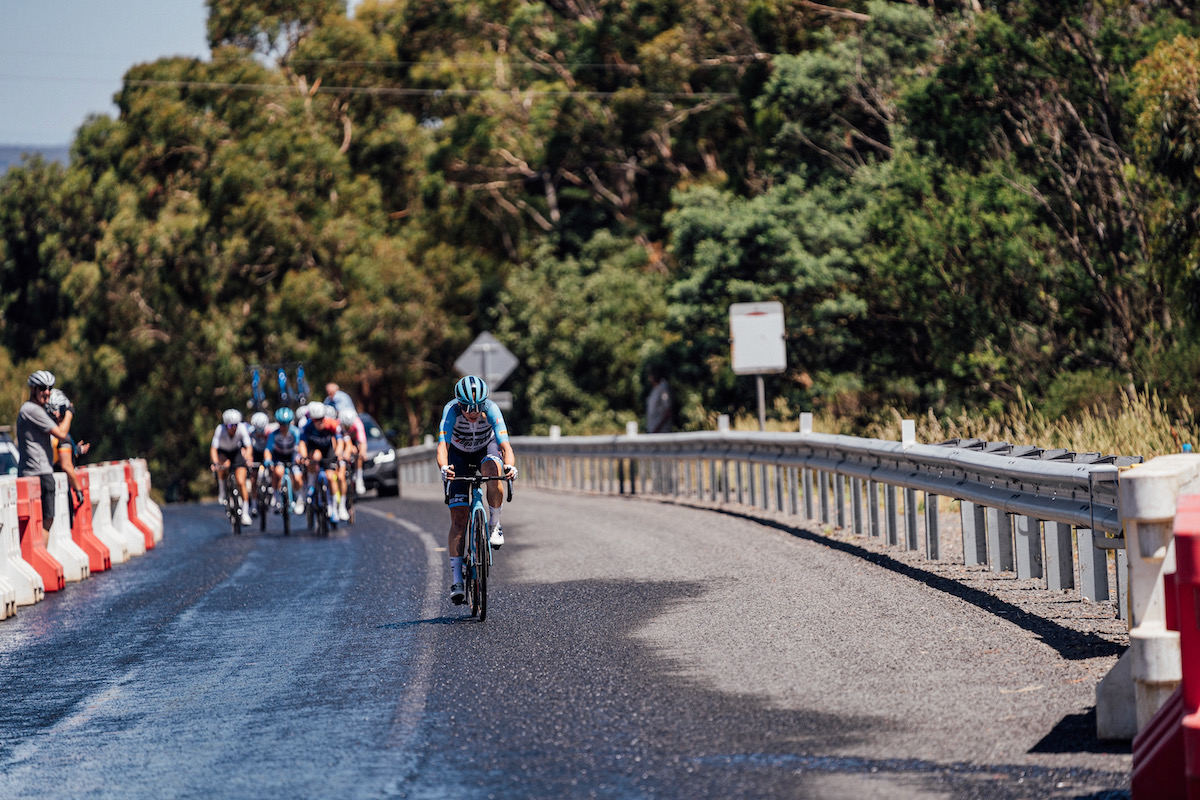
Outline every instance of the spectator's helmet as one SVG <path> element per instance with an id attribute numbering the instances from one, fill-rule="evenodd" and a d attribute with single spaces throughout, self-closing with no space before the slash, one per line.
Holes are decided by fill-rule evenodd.
<path id="1" fill-rule="evenodd" d="M 30 375 L 28 379 L 28 385 L 33 388 L 42 389 L 52 388 L 55 383 L 55 377 L 51 372 L 44 370 L 37 370 Z"/>
<path id="2" fill-rule="evenodd" d="M 483 405 L 488 398 L 488 388 L 485 380 L 473 375 L 468 375 L 460 380 L 455 386 L 455 396 L 463 410 L 469 412 L 476 412 L 481 410 Z"/>
<path id="3" fill-rule="evenodd" d="M 309 416 L 310 420 L 323 420 L 326 416 L 326 407 L 323 403 L 315 402 L 309 404 Z"/>
<path id="4" fill-rule="evenodd" d="M 266 413 L 260 411 L 253 414 L 250 421 L 252 427 L 259 431 L 265 430 L 270 420 Z"/>
<path id="5" fill-rule="evenodd" d="M 242 422 L 243 417 L 240 411 L 234 408 L 230 408 L 225 411 L 222 418 L 223 424 L 229 427 L 235 427 Z"/>
<path id="6" fill-rule="evenodd" d="M 277 409 L 274 415 L 277 422 L 284 425 L 288 424 L 294 421 L 295 415 L 291 408 L 286 406 Z"/>
<path id="7" fill-rule="evenodd" d="M 348 428 L 353 426 L 358 417 L 357 413 L 350 409 L 345 409 L 338 413 L 339 422 Z"/>
<path id="8" fill-rule="evenodd" d="M 61 419 L 66 410 L 70 406 L 70 402 L 65 393 L 58 389 L 52 389 L 45 407 L 48 412 L 57 419 Z"/>

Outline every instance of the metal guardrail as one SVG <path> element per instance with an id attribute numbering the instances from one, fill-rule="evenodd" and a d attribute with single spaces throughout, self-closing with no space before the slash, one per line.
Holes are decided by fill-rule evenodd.
<path id="1" fill-rule="evenodd" d="M 540 486 L 600 492 L 684 496 L 720 503 L 738 503 L 815 519 L 916 551 L 921 543 L 920 516 L 924 516 L 924 551 L 929 559 L 943 558 L 938 496 L 960 500 L 963 563 L 990 565 L 994 571 L 1015 571 L 1020 578 L 1042 578 L 1049 589 L 1076 588 L 1089 599 L 1104 600 L 1110 597 L 1106 550 L 1117 550 L 1118 597 L 1123 596 L 1126 566 L 1118 493 L 1119 469 L 1142 461 L 1142 457 L 1106 456 L 974 440 L 955 440 L 934 445 L 913 443 L 912 424 L 907 422 L 904 442 L 805 432 L 789 433 L 707 432 L 647 435 L 512 438 L 524 482 Z M 397 450 L 401 483 L 441 480 L 433 460 L 434 445 Z"/>

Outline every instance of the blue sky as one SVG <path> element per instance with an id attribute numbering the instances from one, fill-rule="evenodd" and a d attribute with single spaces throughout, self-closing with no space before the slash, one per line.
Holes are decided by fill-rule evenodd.
<path id="1" fill-rule="evenodd" d="M 0 145 L 56 146 L 69 144 L 86 117 L 94 112 L 117 116 L 112 99 L 120 88 L 122 77 L 131 66 L 167 56 L 180 55 L 209 58 L 205 32 L 206 10 L 204 0 L 86 0 L 0 0 Z"/>

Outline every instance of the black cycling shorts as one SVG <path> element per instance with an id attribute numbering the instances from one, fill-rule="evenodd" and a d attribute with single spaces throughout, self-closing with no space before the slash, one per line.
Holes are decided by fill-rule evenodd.
<path id="1" fill-rule="evenodd" d="M 494 441 L 488 447 L 474 452 L 466 452 L 452 446 L 448 447 L 448 456 L 447 463 L 454 468 L 455 475 L 459 477 L 472 477 L 479 474 L 482 462 L 489 458 L 495 461 L 500 468 L 500 474 L 503 474 L 503 462 L 499 454 L 499 448 Z M 470 484 L 466 481 L 455 479 L 450 481 L 449 499 L 448 503 L 451 508 L 468 506 L 470 502 Z"/>
<path id="2" fill-rule="evenodd" d="M 231 450 L 218 449 L 219 462 L 218 465 L 223 465 L 227 460 L 233 468 L 243 467 L 247 466 L 244 457 L 240 448 Z"/>
<path id="3" fill-rule="evenodd" d="M 55 516 L 56 490 L 56 483 L 54 473 L 38 475 L 41 489 L 42 520 L 53 520 Z"/>

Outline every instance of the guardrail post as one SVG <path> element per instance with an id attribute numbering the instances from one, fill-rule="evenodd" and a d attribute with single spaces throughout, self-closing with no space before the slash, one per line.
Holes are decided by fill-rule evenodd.
<path id="1" fill-rule="evenodd" d="M 788 486 L 789 500 L 789 511 L 790 515 L 794 516 L 798 515 L 799 511 L 798 480 L 798 470 L 794 467 L 788 467 L 786 471 L 786 478 Z"/>
<path id="2" fill-rule="evenodd" d="M 760 504 L 762 509 L 768 510 L 770 506 L 770 483 L 768 479 L 769 467 L 767 463 L 761 463 L 758 468 L 759 476 L 759 483 L 761 491 L 761 497 Z"/>
<path id="3" fill-rule="evenodd" d="M 775 481 L 775 510 L 781 513 L 785 513 L 784 498 L 784 478 L 785 468 L 777 463 L 774 467 Z"/>
<path id="4" fill-rule="evenodd" d="M 862 492 L 862 479 L 854 477 L 851 480 L 851 500 L 852 506 L 851 517 L 854 535 L 863 535 Z"/>
<path id="5" fill-rule="evenodd" d="M 988 560 L 986 530 L 986 508 L 969 501 L 962 500 L 960 504 L 960 512 L 963 542 L 963 554 L 964 564 L 968 566 L 986 564 Z"/>
<path id="6" fill-rule="evenodd" d="M 805 518 L 810 520 L 815 518 L 814 499 L 814 487 L 813 470 L 806 468 L 802 469 Z"/>
<path id="7" fill-rule="evenodd" d="M 1129 564 L 1128 553 L 1125 548 L 1115 550 L 1116 570 L 1117 610 L 1119 619 L 1129 621 L 1129 593 L 1128 589 L 1129 571 Z"/>
<path id="8" fill-rule="evenodd" d="M 890 484 L 885 484 L 884 488 L 885 498 L 885 509 L 886 529 L 887 533 L 886 542 L 889 545 L 898 545 L 899 512 L 898 509 L 896 487 Z"/>
<path id="9" fill-rule="evenodd" d="M 845 476 L 835 473 L 832 476 L 834 481 L 835 491 L 836 517 L 838 529 L 846 529 L 845 496 Z"/>
<path id="10" fill-rule="evenodd" d="M 881 535 L 881 530 L 879 516 L 879 508 L 878 485 L 877 481 L 868 481 L 867 485 L 868 491 L 868 509 L 869 537 L 878 539 Z"/>
<path id="11" fill-rule="evenodd" d="M 1084 598 L 1094 601 L 1102 601 L 1110 599 L 1106 550 L 1095 547 L 1095 532 L 1089 529 L 1081 528 L 1076 531 L 1080 581 L 1079 591 Z"/>
<path id="12" fill-rule="evenodd" d="M 940 560 L 940 541 L 938 495 L 925 493 L 926 557 L 933 560 Z"/>
<path id="13" fill-rule="evenodd" d="M 916 489 L 906 488 L 904 494 L 906 541 L 906 550 L 914 551 L 919 548 L 918 533 L 918 505 Z"/>
<path id="14" fill-rule="evenodd" d="M 1039 578 L 1043 577 L 1041 521 L 1032 517 L 1017 514 L 1015 522 L 1016 564 L 1017 578 L 1022 579 Z"/>
<path id="15" fill-rule="evenodd" d="M 826 525 L 830 523 L 829 492 L 829 474 L 823 470 L 818 472 L 818 484 L 820 515 L 820 521 Z"/>
<path id="16" fill-rule="evenodd" d="M 987 508 L 987 530 L 988 556 L 992 572 L 1013 571 L 1014 566 L 1012 533 L 1012 516 L 999 509 Z"/>
<path id="17" fill-rule="evenodd" d="M 1048 590 L 1066 590 L 1074 587 L 1074 562 L 1072 552 L 1072 527 L 1069 523 L 1053 522 L 1046 522 L 1044 527 L 1046 584 Z"/>

